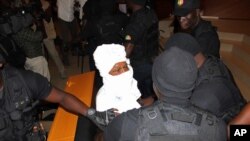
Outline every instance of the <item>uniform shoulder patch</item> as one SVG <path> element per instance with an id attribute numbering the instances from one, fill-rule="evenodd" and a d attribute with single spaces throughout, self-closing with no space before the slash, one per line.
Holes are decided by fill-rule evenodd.
<path id="1" fill-rule="evenodd" d="M 125 40 L 131 40 L 132 39 L 130 35 L 126 35 L 125 38 Z"/>
<path id="2" fill-rule="evenodd" d="M 184 4 L 184 0 L 178 0 L 177 3 L 178 6 L 182 6 Z"/>

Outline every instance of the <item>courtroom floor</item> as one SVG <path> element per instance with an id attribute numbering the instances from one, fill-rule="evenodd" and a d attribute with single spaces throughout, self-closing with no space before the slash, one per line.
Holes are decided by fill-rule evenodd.
<path id="1" fill-rule="evenodd" d="M 63 90 L 65 87 L 66 81 L 67 83 L 67 77 L 66 79 L 62 79 L 60 76 L 59 72 L 55 64 L 52 59 L 52 58 L 49 57 L 48 60 L 49 67 L 51 78 L 51 83 L 56 87 Z M 67 76 L 69 77 L 74 75 L 81 74 L 81 66 L 80 62 L 78 67 L 77 57 L 70 54 L 69 57 L 70 62 L 70 66 L 65 66 L 65 71 Z M 89 70 L 88 63 L 88 58 L 86 55 L 84 58 L 84 62 L 83 73 Z"/>

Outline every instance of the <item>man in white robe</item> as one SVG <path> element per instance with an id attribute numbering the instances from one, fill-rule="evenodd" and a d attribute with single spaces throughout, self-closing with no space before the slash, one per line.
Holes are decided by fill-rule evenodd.
<path id="1" fill-rule="evenodd" d="M 115 108 L 118 110 L 118 114 L 134 108 L 139 108 L 140 104 L 137 101 L 141 94 L 137 86 L 137 81 L 133 77 L 133 70 L 130 64 L 130 60 L 126 58 L 126 54 L 124 46 L 116 44 L 103 44 L 105 45 L 98 46 L 94 53 L 94 58 L 96 67 L 100 72 L 100 74 L 103 79 L 103 86 L 99 90 L 96 97 L 96 107 L 97 111 L 104 111 L 111 108 Z"/>

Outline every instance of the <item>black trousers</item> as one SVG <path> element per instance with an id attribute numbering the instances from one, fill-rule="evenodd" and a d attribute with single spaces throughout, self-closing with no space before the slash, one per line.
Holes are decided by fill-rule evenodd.
<path id="1" fill-rule="evenodd" d="M 91 121 L 87 118 L 83 116 L 79 116 L 77 124 L 77 128 L 76 130 L 75 137 L 74 141 L 94 141 L 96 133 L 97 133 L 97 129 L 98 129 L 92 121 Z"/>
<path id="2" fill-rule="evenodd" d="M 142 95 L 141 98 L 146 98 L 150 96 L 154 96 L 155 95 L 153 89 L 152 72 L 152 64 L 150 63 L 141 63 L 139 64 L 132 64 L 132 65 L 134 72 L 134 78 L 137 80 L 138 84 L 138 88 L 140 91 Z"/>

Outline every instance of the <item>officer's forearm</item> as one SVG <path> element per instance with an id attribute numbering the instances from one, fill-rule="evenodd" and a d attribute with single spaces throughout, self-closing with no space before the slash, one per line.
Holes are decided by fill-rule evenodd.
<path id="1" fill-rule="evenodd" d="M 86 116 L 87 115 L 87 111 L 89 107 L 84 103 L 82 102 L 74 96 L 70 94 L 68 94 L 63 100 L 60 104 L 62 107 L 71 112 L 82 115 Z"/>
<path id="2" fill-rule="evenodd" d="M 50 93 L 48 97 L 45 99 L 46 101 L 60 104 L 64 109 L 76 114 L 80 114 L 85 116 L 87 115 L 87 111 L 89 107 L 84 103 L 74 96 L 70 94 L 56 88 L 53 88 Z"/>
<path id="3" fill-rule="evenodd" d="M 85 103 L 81 102 L 78 98 L 72 95 L 61 90 L 53 87 L 48 97 L 45 98 L 46 101 L 51 102 L 57 103 L 66 110 L 72 113 L 79 114 L 87 117 L 91 120 L 99 127 L 102 129 L 115 117 L 116 113 L 117 110 L 113 109 L 110 109 L 106 111 L 102 112 L 98 112 L 94 109 L 88 107 Z"/>
<path id="4" fill-rule="evenodd" d="M 250 122 L 250 102 L 246 105 L 245 106 L 237 116 L 232 119 L 229 123 L 229 125 L 241 125 L 248 124 L 249 126 Z"/>

